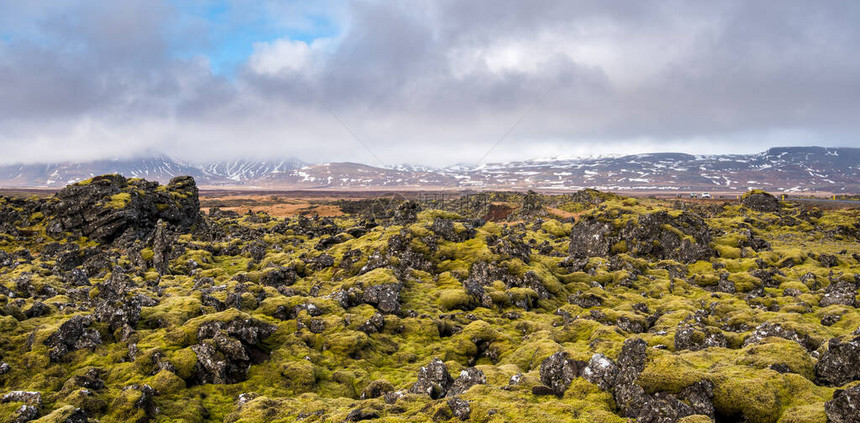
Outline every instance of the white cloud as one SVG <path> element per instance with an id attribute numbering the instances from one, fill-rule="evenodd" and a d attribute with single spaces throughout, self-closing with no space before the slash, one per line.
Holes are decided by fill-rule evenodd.
<path id="1" fill-rule="evenodd" d="M 329 51 L 335 40 L 324 38 L 317 38 L 309 44 L 300 40 L 292 40 L 287 37 L 269 42 L 259 42 L 253 44 L 253 52 L 248 60 L 248 66 L 254 72 L 261 75 L 273 76 L 288 73 L 301 73 L 314 71 L 319 66 L 321 61 L 325 59 L 324 55 Z"/>

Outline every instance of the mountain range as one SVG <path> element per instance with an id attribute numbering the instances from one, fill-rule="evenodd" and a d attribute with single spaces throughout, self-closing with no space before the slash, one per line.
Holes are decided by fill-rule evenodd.
<path id="1" fill-rule="evenodd" d="M 860 148 L 778 147 L 756 154 L 698 155 L 678 153 L 657 153 L 602 157 L 537 159 L 475 166 L 456 166 L 433 168 L 409 166 L 377 167 L 355 163 L 310 164 L 294 159 L 259 161 L 243 160 L 189 164 L 158 154 L 143 158 L 104 160 L 70 163 L 17 164 L 0 166 L 0 188 L 57 188 L 101 174 L 114 173 L 164 182 L 175 176 L 190 175 L 204 188 L 294 189 L 528 189 L 565 191 L 590 187 L 604 190 L 741 192 L 755 188 L 787 192 L 811 192 L 860 193 Z"/>

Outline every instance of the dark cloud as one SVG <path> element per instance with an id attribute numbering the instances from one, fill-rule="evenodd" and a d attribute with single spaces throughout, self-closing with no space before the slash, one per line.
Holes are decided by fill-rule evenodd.
<path id="1" fill-rule="evenodd" d="M 308 28 L 325 13 L 342 30 L 336 36 L 311 42 L 285 37 L 254 44 L 254 53 L 231 77 L 212 74 L 205 54 L 188 54 L 212 45 L 209 23 L 199 17 L 190 19 L 168 1 L 78 2 L 74 7 L 53 2 L 0 2 L 0 93 L 0 147 L 7 151 L 2 160 L 72 159 L 158 150 L 189 160 L 246 157 L 296 156 L 313 161 L 348 160 L 376 163 L 374 159 L 337 120 L 343 120 L 385 163 L 474 163 L 549 91 L 545 99 L 486 159 L 497 160 L 535 156 L 677 150 L 691 152 L 750 152 L 776 145 L 810 144 L 859 146 L 860 58 L 854 51 L 860 40 L 860 7 L 852 2 L 642 1 L 517 1 L 511 0 L 318 3 L 291 4 L 279 2 L 245 3 L 235 21 L 254 24 L 254 13 L 283 16 L 284 28 Z"/>

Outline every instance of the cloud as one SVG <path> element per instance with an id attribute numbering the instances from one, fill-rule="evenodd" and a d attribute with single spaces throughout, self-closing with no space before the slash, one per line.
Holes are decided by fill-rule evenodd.
<path id="1" fill-rule="evenodd" d="M 375 158 L 341 125 L 341 121 L 386 163 L 474 163 L 534 106 L 534 110 L 486 158 L 491 161 L 537 156 L 645 151 L 752 152 L 772 146 L 805 144 L 859 146 L 860 57 L 853 52 L 860 39 L 860 7 L 851 2 L 784 1 L 777 5 L 755 2 L 593 1 L 421 0 L 410 2 L 226 2 L 227 7 L 212 12 L 210 2 L 184 3 L 182 9 L 167 1 L 16 2 L 0 0 L 0 94 L 0 146 L 6 153 L 0 161 L 54 160 L 127 155 L 154 149 L 189 160 L 247 157 L 295 156 L 310 161 L 348 160 L 376 164 Z M 232 74 L 216 69 L 226 48 L 242 57 Z"/>

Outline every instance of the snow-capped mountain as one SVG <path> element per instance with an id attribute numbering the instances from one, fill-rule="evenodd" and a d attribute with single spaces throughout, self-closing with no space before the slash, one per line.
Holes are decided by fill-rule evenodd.
<path id="1" fill-rule="evenodd" d="M 574 190 L 588 187 L 607 190 L 718 191 L 743 191 L 753 188 L 791 192 L 813 191 L 843 193 L 860 193 L 860 148 L 784 147 L 770 149 L 760 154 L 694 155 L 679 153 L 659 153 L 619 156 L 537 159 L 503 163 L 490 163 L 479 166 L 457 165 L 438 169 L 404 165 L 387 168 L 354 163 L 305 164 L 298 160 L 238 161 L 206 163 L 201 165 L 183 164 L 163 155 L 127 160 L 105 160 L 81 163 L 39 164 L 0 166 L 0 187 L 58 187 L 100 174 L 115 173 L 165 182 L 177 175 L 193 175 L 201 187 L 247 187 L 281 189 L 512 189 Z"/>
<path id="2" fill-rule="evenodd" d="M 118 173 L 128 177 L 141 178 L 166 182 L 176 176 L 189 175 L 199 179 L 206 179 L 204 172 L 197 167 L 181 164 L 164 155 L 156 155 L 149 157 L 134 159 L 111 159 L 77 163 L 24 164 L 0 166 L 0 186 L 7 187 L 60 187 L 103 174 Z"/>
<path id="3" fill-rule="evenodd" d="M 296 158 L 288 160 L 272 161 L 258 161 L 244 160 L 213 162 L 204 163 L 201 167 L 206 174 L 217 179 L 224 179 L 239 183 L 256 180 L 262 178 L 275 178 L 279 175 L 287 178 L 293 171 L 307 165 Z"/>

